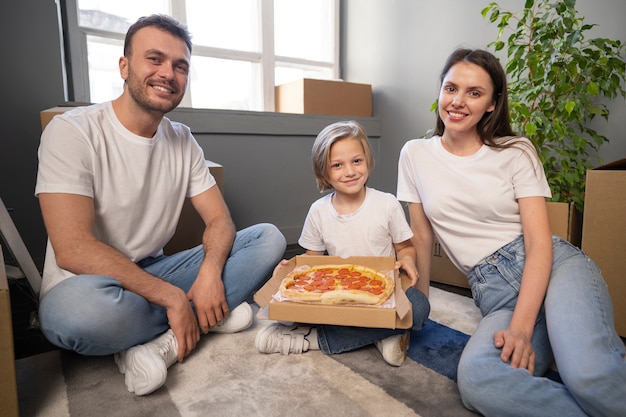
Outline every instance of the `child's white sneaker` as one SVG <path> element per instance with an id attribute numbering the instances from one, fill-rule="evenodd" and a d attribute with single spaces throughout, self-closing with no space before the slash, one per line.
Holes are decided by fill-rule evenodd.
<path id="1" fill-rule="evenodd" d="M 410 332 L 405 332 L 407 333 L 392 336 L 376 342 L 375 345 L 380 352 L 387 363 L 393 366 L 401 366 L 404 362 L 407 356 L 407 353 L 410 342 Z"/>
<path id="2" fill-rule="evenodd" d="M 125 381 L 128 391 L 133 392 L 137 395 L 145 395 L 154 391 L 160 387 L 165 383 L 167 375 L 167 368 L 177 361 L 178 344 L 173 332 L 170 328 L 169 330 L 151 341 L 141 345 L 137 345 L 114 355 L 114 359 L 120 372 L 125 375 Z"/>
<path id="3" fill-rule="evenodd" d="M 260 330 L 255 337 L 255 345 L 258 351 L 262 353 L 280 353 L 287 356 L 290 353 L 298 354 L 309 350 L 310 343 L 306 338 L 311 332 L 312 328 L 308 326 L 296 325 L 289 326 L 279 323 L 275 323 Z"/>

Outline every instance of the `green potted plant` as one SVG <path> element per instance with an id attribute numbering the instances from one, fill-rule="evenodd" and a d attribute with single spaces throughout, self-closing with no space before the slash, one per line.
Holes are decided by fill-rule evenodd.
<path id="1" fill-rule="evenodd" d="M 622 41 L 603 38 L 586 39 L 585 34 L 596 25 L 584 23 L 584 18 L 579 16 L 575 8 L 576 0 L 526 0 L 524 9 L 518 12 L 505 11 L 494 1 L 481 11 L 483 17 L 498 26 L 497 39 L 487 45 L 497 51 L 505 49 L 508 59 L 505 69 L 509 78 L 509 93 L 512 125 L 516 131 L 527 136 L 537 146 L 553 196 L 552 201 L 571 203 L 581 212 L 583 208 L 586 171 L 600 163 L 596 150 L 609 139 L 595 131 L 589 123 L 597 117 L 609 119 L 609 108 L 602 102 L 619 96 L 626 97 L 623 85 L 626 75 L 626 64 L 623 59 L 625 46 Z M 510 33 L 506 39 L 504 33 Z"/>

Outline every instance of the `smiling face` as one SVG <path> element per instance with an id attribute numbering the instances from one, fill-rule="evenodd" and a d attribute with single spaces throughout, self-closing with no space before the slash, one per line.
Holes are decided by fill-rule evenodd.
<path id="1" fill-rule="evenodd" d="M 475 64 L 461 61 L 451 67 L 444 77 L 439 96 L 438 105 L 439 115 L 445 127 L 445 135 L 476 134 L 478 123 L 486 113 L 494 110 L 496 103 L 493 99 L 494 87 L 489 74 L 482 68 Z"/>
<path id="2" fill-rule="evenodd" d="M 164 114 L 174 109 L 181 101 L 187 87 L 190 58 L 190 52 L 183 40 L 163 30 L 148 26 L 137 31 L 132 40 L 130 53 L 120 59 L 120 73 L 125 82 L 128 93 L 137 106 L 147 111 Z"/>
<path id="3" fill-rule="evenodd" d="M 329 156 L 329 162 L 327 170 L 326 178 L 329 184 L 335 189 L 336 193 L 346 195 L 356 195 L 365 191 L 365 185 L 369 176 L 369 168 L 364 150 L 360 140 L 355 138 L 348 137 L 337 141 L 332 145 Z"/>

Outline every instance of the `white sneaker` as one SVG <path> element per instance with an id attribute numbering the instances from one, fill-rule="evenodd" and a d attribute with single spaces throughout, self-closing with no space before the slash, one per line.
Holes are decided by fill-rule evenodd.
<path id="1" fill-rule="evenodd" d="M 410 331 L 403 334 L 391 336 L 385 339 L 376 342 L 375 345 L 380 352 L 387 363 L 393 366 L 401 366 L 404 362 L 407 356 L 407 353 L 410 342 Z"/>
<path id="2" fill-rule="evenodd" d="M 305 338 L 311 333 L 311 327 L 298 325 L 287 326 L 279 323 L 275 323 L 260 330 L 255 337 L 255 345 L 258 351 L 262 353 L 280 353 L 285 356 L 292 352 L 298 354 L 308 350 L 310 345 L 309 341 Z"/>
<path id="3" fill-rule="evenodd" d="M 133 392 L 137 395 L 145 395 L 154 391 L 160 387 L 165 383 L 167 375 L 167 368 L 177 361 L 178 343 L 171 329 L 149 342 L 141 345 L 137 345 L 114 355 L 114 359 L 120 372 L 125 375 L 125 381 L 128 391 Z"/>
<path id="4" fill-rule="evenodd" d="M 254 321 L 252 307 L 245 301 L 231 311 L 229 313 L 227 317 L 210 330 L 211 332 L 222 333 L 234 333 L 242 331 L 250 327 Z"/>

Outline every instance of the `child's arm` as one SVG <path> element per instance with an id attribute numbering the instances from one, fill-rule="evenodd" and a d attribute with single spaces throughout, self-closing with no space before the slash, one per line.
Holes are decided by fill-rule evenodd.
<path id="1" fill-rule="evenodd" d="M 396 250 L 397 261 L 395 265 L 396 269 L 402 268 L 407 274 L 411 281 L 411 286 L 416 287 L 419 277 L 416 264 L 416 252 L 410 240 L 405 241 L 400 243 L 394 244 L 395 252 Z"/>
<path id="2" fill-rule="evenodd" d="M 325 254 L 325 252 L 323 251 L 318 251 L 306 250 L 305 255 L 314 256 L 324 256 Z"/>

